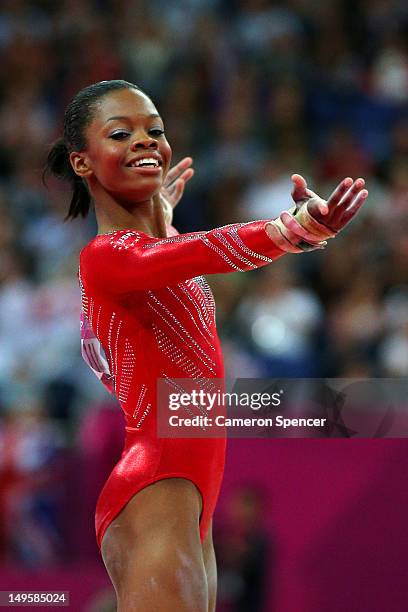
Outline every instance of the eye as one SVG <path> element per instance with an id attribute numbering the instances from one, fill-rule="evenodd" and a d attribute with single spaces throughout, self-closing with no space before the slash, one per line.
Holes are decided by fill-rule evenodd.
<path id="1" fill-rule="evenodd" d="M 164 134 L 164 130 L 160 128 L 153 128 L 149 130 L 149 135 L 153 136 L 154 137 L 158 137 Z"/>
<path id="2" fill-rule="evenodd" d="M 128 132 L 124 130 L 118 130 L 114 132 L 109 136 L 109 137 L 116 140 L 121 140 L 129 136 L 130 135 L 129 132 Z"/>

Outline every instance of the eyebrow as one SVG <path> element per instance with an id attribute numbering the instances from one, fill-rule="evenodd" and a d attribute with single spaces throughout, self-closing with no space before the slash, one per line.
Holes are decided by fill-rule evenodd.
<path id="1" fill-rule="evenodd" d="M 105 123 L 115 120 L 128 120 L 128 122 L 131 118 L 128 116 L 113 116 L 109 118 L 108 118 Z M 148 118 L 160 118 L 160 115 L 156 113 L 152 113 L 148 115 Z"/>

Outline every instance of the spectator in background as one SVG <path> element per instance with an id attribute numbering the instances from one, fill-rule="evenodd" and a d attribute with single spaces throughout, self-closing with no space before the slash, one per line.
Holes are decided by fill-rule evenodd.
<path id="1" fill-rule="evenodd" d="M 1 491 L 0 506 L 2 510 L 4 553 L 7 560 L 21 563 L 34 567 L 52 565 L 65 558 L 65 548 L 62 521 L 64 503 L 64 487 L 60 479 L 62 474 L 61 451 L 63 444 L 63 438 L 57 426 L 47 419 L 40 406 L 34 405 L 32 397 L 25 397 L 20 392 L 18 405 L 10 406 L 2 435 L 2 454 L 0 467 Z"/>
<path id="2" fill-rule="evenodd" d="M 250 295 L 242 300 L 237 309 L 237 323 L 242 335 L 246 338 L 250 350 L 259 356 L 264 364 L 265 376 L 286 377 L 315 376 L 318 371 L 318 357 L 314 342 L 314 335 L 319 326 L 322 313 L 319 300 L 309 289 L 297 285 L 291 268 L 283 259 L 258 274 Z"/>
<path id="3" fill-rule="evenodd" d="M 274 563 L 274 544 L 262 524 L 265 508 L 264 496 L 261 490 L 252 485 L 247 485 L 236 489 L 229 498 L 227 506 L 227 516 L 225 522 L 221 524 L 217 532 L 217 543 L 216 550 L 219 567 L 218 577 L 219 593 L 219 612 L 265 612 L 266 598 L 266 573 L 268 572 L 269 589 L 273 588 L 273 583 L 270 579 L 271 569 Z"/>
<path id="4" fill-rule="evenodd" d="M 386 296 L 385 303 L 385 324 L 388 332 L 379 348 L 380 360 L 380 364 L 386 376 L 393 377 L 408 377 L 408 284 L 404 286 L 396 287 Z"/>

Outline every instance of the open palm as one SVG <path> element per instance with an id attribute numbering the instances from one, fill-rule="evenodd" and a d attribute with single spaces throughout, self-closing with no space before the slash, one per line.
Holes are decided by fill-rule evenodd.
<path id="1" fill-rule="evenodd" d="M 291 178 L 294 184 L 292 196 L 298 209 L 299 207 L 306 202 L 309 213 L 320 223 L 336 233 L 345 227 L 358 211 L 368 196 L 368 192 L 365 188 L 365 181 L 361 177 L 354 181 L 352 178 L 346 178 L 340 182 L 327 201 L 323 199 L 308 188 L 306 180 L 300 174 L 294 174 Z"/>

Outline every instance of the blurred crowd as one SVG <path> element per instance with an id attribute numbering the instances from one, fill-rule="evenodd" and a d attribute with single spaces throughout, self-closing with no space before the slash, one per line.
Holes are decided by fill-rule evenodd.
<path id="1" fill-rule="evenodd" d="M 79 291 L 76 274 L 79 251 L 95 233 L 94 218 L 63 223 L 70 199 L 66 187 L 53 180 L 42 184 L 42 168 L 49 145 L 61 134 L 64 107 L 82 86 L 104 79 L 124 78 L 141 86 L 153 99 L 162 115 L 175 160 L 191 154 L 197 171 L 177 209 L 175 223 L 180 232 L 207 229 L 232 222 L 273 217 L 291 205 L 291 173 L 303 173 L 312 189 L 326 198 L 344 176 L 365 177 L 370 196 L 358 219 L 322 252 L 289 256 L 259 271 L 211 278 L 228 372 L 231 376 L 310 377 L 399 377 L 408 375 L 408 10 L 405 0 L 177 0 L 61 0 L 2 0 L 0 19 L 0 370 L 0 555 L 29 563 L 51 563 L 77 551 L 70 514 L 79 511 L 75 468 L 88 465 L 84 521 L 89 521 L 97 489 L 121 448 L 121 423 L 104 390 L 81 361 L 79 346 Z"/>

